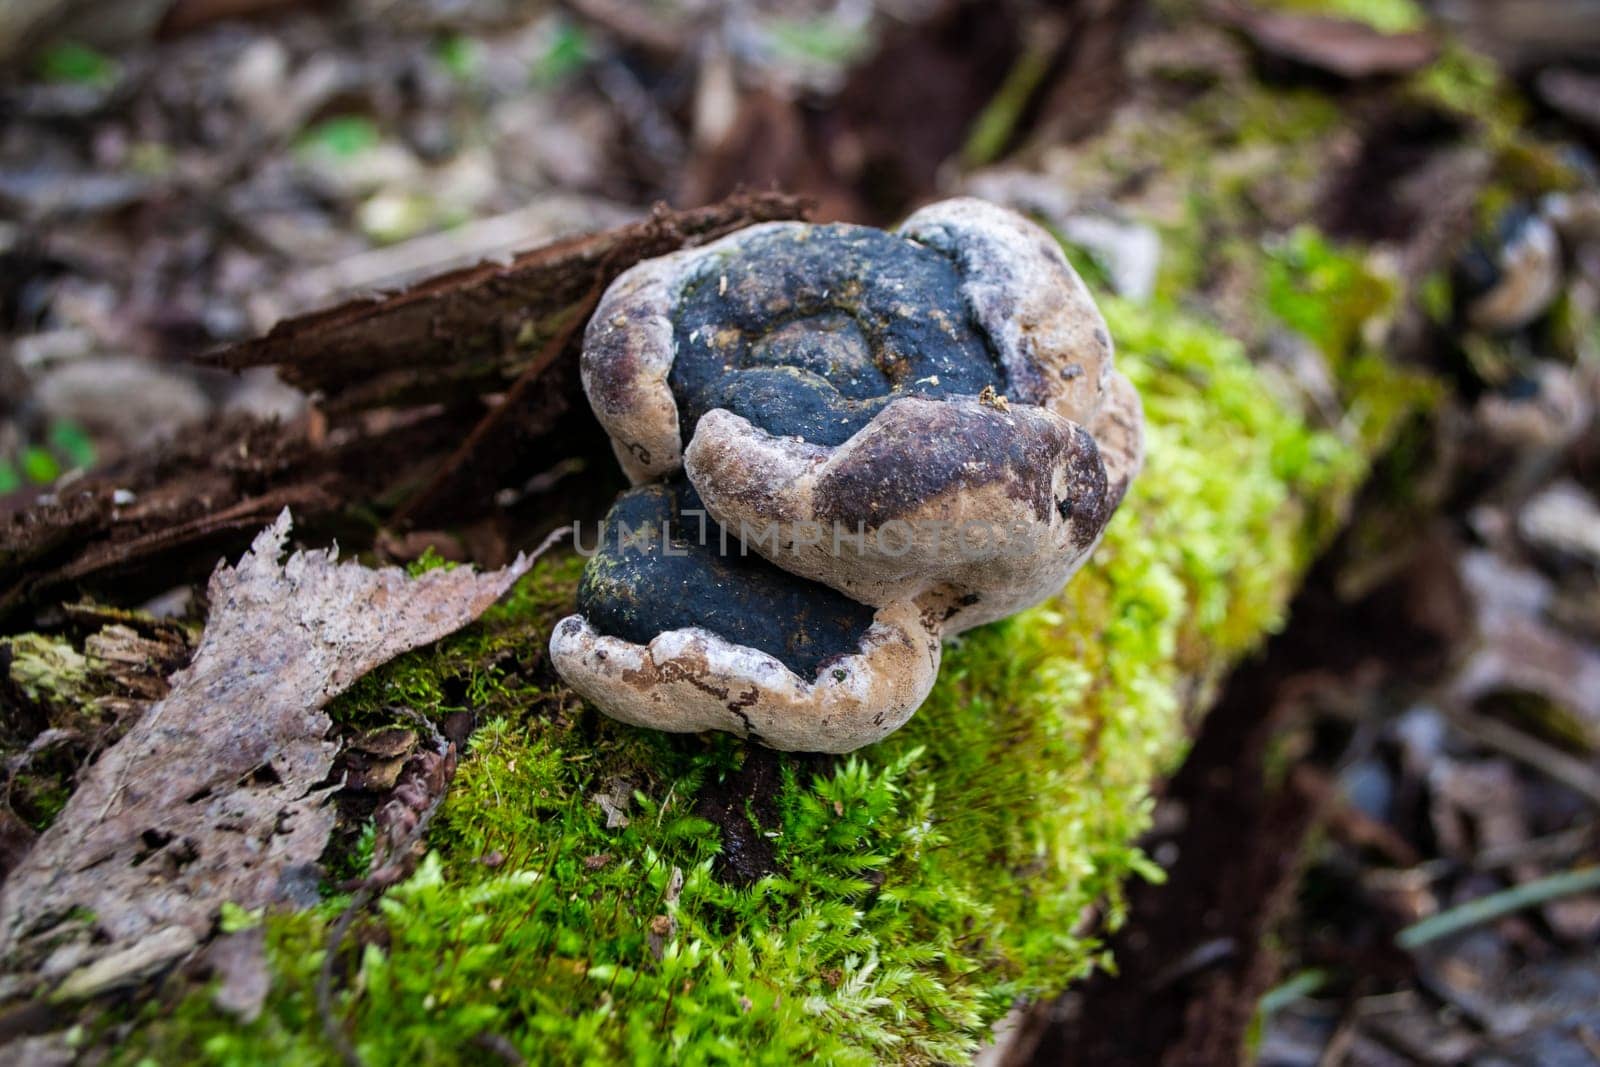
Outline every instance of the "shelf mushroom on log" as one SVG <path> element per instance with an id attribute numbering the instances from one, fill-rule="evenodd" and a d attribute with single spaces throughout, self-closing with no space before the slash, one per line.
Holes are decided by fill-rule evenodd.
<path id="1" fill-rule="evenodd" d="M 924 207 L 893 233 L 847 224 L 768 223 L 633 267 L 609 287 L 587 329 L 582 360 L 584 390 L 634 488 L 612 510 L 580 591 L 580 613 L 559 623 L 550 642 L 554 664 L 571 686 L 613 717 L 666 731 L 725 729 L 782 749 L 843 752 L 874 742 L 905 722 L 936 680 L 942 638 L 1019 611 L 1056 593 L 1092 552 L 1142 462 L 1142 416 L 1136 391 L 1115 369 L 1109 332 L 1085 287 L 1049 233 L 1013 212 L 969 198 Z"/>
<path id="2" fill-rule="evenodd" d="M 621 495 L 604 522 L 605 535 L 585 570 L 578 594 L 580 612 L 559 622 L 551 642 L 558 668 L 569 685 L 624 722 L 675 732 L 725 729 L 786 750 L 850 751 L 900 726 L 924 700 L 937 678 L 941 652 L 941 630 L 909 599 L 874 608 L 783 570 L 741 547 L 707 518 L 692 487 L 681 477 L 667 484 L 641 486 Z"/>

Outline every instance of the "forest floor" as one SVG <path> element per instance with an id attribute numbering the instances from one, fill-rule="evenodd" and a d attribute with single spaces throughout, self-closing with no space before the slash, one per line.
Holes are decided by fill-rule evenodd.
<path id="1" fill-rule="evenodd" d="M 1493 5 L 1451 4 L 1449 25 L 1405 0 L 1247 5 L 884 3 L 490 4 L 180 0 L 133 27 L 68 26 L 67 43 L 27 49 L 0 82 L 0 522 L 0 634 L 76 634 L 117 617 L 75 597 L 144 610 L 124 652 L 142 661 L 92 722 L 52 719 L 21 645 L 0 643 L 6 802 L 0 809 L 0 875 L 18 865 L 84 769 L 189 657 L 214 561 L 237 554 L 283 507 L 380 563 L 457 560 L 501 568 L 546 532 L 541 502 L 558 493 L 573 513 L 602 509 L 613 487 L 517 447 L 552 433 L 598 453 L 599 434 L 556 388 L 538 405 L 492 404 L 571 337 L 554 312 L 581 304 L 610 257 L 656 254 L 682 238 L 800 212 L 884 225 L 937 195 L 973 191 L 1034 213 L 1060 234 L 1095 281 L 1135 306 L 1162 292 L 1236 335 L 1290 392 L 1343 418 L 1315 348 L 1344 329 L 1350 351 L 1371 347 L 1429 384 L 1427 401 L 1397 421 L 1371 479 L 1294 600 L 1286 625 L 1226 680 L 1180 771 L 1157 788 L 1153 829 L 1139 844 L 1167 878 L 1130 888 L 1130 921 L 1109 941 L 1117 964 L 1054 1000 L 1018 1008 L 987 1055 L 993 1062 L 1222 1064 L 1594 1063 L 1600 1054 L 1600 672 L 1600 79 L 1580 60 L 1600 31 L 1552 0 L 1515 28 L 1494 22 Z M 513 263 L 552 294 L 525 336 L 456 345 L 483 309 L 523 298 L 451 272 L 487 260 Z M 438 764 L 402 760 L 377 741 L 344 770 L 381 777 L 363 817 Z M 70 504 L 72 487 L 107 473 L 139 491 L 94 507 Z M 363 296 L 423 283 L 427 323 Z M 379 536 L 350 515 L 352 501 L 396 515 Z M 0 1045 L 39 1026 L 15 1009 L 0 1016 Z M 755 189 L 700 214 L 652 215 L 652 204 L 702 205 Z M 1358 293 L 1389 310 L 1332 306 L 1322 292 Z M 611 230 L 611 237 L 511 259 L 562 238 Z M 1300 17 L 1313 8 L 1364 17 L 1335 27 Z M 1262 303 L 1297 330 L 1260 327 Z M 284 320 L 352 300 L 330 316 Z"/>

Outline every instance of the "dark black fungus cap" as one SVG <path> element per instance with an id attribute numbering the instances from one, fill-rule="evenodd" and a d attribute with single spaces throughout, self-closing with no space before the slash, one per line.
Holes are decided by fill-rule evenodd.
<path id="1" fill-rule="evenodd" d="M 672 315 L 676 357 L 668 380 L 679 406 L 681 436 L 686 445 L 704 412 L 722 407 L 770 433 L 839 446 L 897 396 L 976 396 L 987 387 L 1006 392 L 1006 377 L 985 336 L 969 318 L 957 266 L 945 254 L 901 236 L 861 226 L 834 224 L 761 230 L 701 263 L 685 285 Z"/>
<path id="2" fill-rule="evenodd" d="M 620 497 L 604 521 L 601 542 L 585 568 L 578 592 L 578 608 L 598 632 L 644 645 L 664 631 L 696 626 L 773 656 L 802 678 L 813 678 L 827 661 L 855 652 L 874 618 L 874 610 L 824 586 L 785 572 L 742 545 L 703 513 L 700 500 L 686 480 L 632 489 Z"/>

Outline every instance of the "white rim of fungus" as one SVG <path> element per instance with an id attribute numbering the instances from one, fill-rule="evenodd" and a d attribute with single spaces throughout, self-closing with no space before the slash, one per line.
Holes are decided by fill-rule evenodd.
<path id="1" fill-rule="evenodd" d="M 669 732 L 727 731 L 781 750 L 843 753 L 873 743 L 903 725 L 926 698 L 937 678 L 942 650 L 940 634 L 924 622 L 915 604 L 904 602 L 879 609 L 855 652 L 825 663 L 812 681 L 805 680 L 772 655 L 700 627 L 666 630 L 644 644 L 600 633 L 583 615 L 571 615 L 556 625 L 549 644 L 553 662 L 566 683 L 618 721 Z"/>

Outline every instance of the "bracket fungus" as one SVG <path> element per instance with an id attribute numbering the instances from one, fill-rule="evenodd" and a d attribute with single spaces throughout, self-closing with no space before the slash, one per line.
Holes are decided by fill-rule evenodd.
<path id="1" fill-rule="evenodd" d="M 1142 461 L 1142 415 L 1133 386 L 1114 369 L 1110 336 L 1092 299 L 1051 235 L 1017 214 L 976 199 L 955 199 L 922 208 L 893 233 L 845 224 L 768 223 L 633 267 L 611 285 L 587 327 L 581 366 L 585 392 L 634 488 L 615 504 L 579 592 L 579 613 L 558 624 L 550 645 L 555 666 L 571 686 L 615 718 L 672 732 L 723 728 L 782 749 L 843 752 L 877 740 L 902 724 L 925 698 L 937 675 L 941 639 L 1023 609 L 1056 593 L 1093 550 Z"/>

